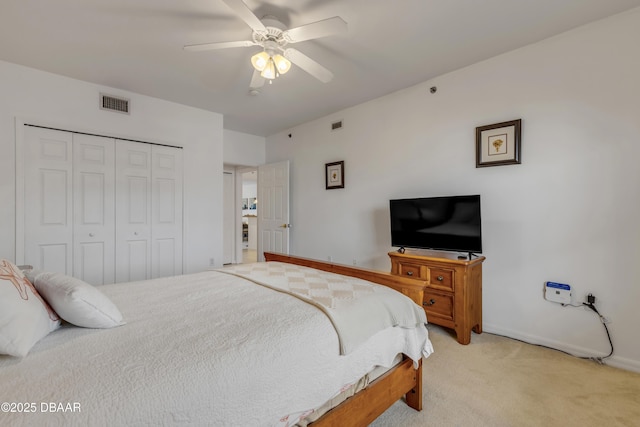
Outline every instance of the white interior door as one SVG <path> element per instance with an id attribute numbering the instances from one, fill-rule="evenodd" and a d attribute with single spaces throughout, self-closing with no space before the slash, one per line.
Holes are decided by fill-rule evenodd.
<path id="1" fill-rule="evenodd" d="M 290 215 L 289 208 L 289 161 L 276 163 L 259 166 L 258 171 L 258 202 L 259 206 L 258 213 L 258 261 L 264 261 L 264 251 L 289 254 Z"/>
<path id="2" fill-rule="evenodd" d="M 114 140 L 110 138 L 79 134 L 73 134 L 73 141 L 73 228 L 73 276 L 95 285 L 114 283 L 115 275 L 115 167 L 115 147 Z"/>
<path id="3" fill-rule="evenodd" d="M 116 140 L 116 282 L 143 280 L 151 278 L 151 146 L 147 144 Z"/>
<path id="4" fill-rule="evenodd" d="M 151 232 L 152 241 L 151 254 L 152 278 L 165 277 L 182 274 L 183 222 L 183 151 L 179 148 L 153 145 L 151 149 L 152 157 L 151 182 L 152 189 Z"/>
<path id="5" fill-rule="evenodd" d="M 25 126 L 23 142 L 24 156 L 24 195 L 24 263 L 32 265 L 37 269 L 58 272 L 71 275 L 73 267 L 73 217 L 72 186 L 73 166 L 72 133 L 29 126 Z"/>

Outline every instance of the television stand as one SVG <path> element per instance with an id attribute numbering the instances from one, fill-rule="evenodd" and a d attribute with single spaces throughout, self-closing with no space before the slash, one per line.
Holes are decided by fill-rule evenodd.
<path id="1" fill-rule="evenodd" d="M 423 292 L 422 305 L 427 317 L 427 322 L 454 329 L 459 343 L 464 344 L 470 344 L 472 330 L 478 334 L 482 333 L 482 264 L 486 257 L 478 256 L 474 259 L 462 260 L 456 259 L 454 254 L 449 258 L 407 253 L 389 252 L 389 256 L 391 260 L 391 274 L 412 278 L 422 282 L 426 281 Z"/>

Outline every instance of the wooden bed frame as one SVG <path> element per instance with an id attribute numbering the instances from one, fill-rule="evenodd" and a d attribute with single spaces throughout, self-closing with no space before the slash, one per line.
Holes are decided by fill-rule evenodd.
<path id="1" fill-rule="evenodd" d="M 407 405 L 418 411 L 422 411 L 422 360 L 417 369 L 413 369 L 413 361 L 405 356 L 402 362 L 374 381 L 364 389 L 329 411 L 316 421 L 311 424 L 315 427 L 338 426 L 343 427 L 354 426 L 365 426 L 369 424 L 404 395 Z M 408 296 L 421 307 L 423 299 L 423 290 L 426 283 L 418 280 L 395 276 L 389 273 L 330 263 L 310 259 L 275 253 L 265 252 L 265 261 L 275 261 L 299 265 L 362 279 L 390 287 Z"/>

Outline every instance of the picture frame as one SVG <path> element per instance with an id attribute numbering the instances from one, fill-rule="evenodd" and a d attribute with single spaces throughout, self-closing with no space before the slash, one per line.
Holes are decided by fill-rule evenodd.
<path id="1" fill-rule="evenodd" d="M 508 165 L 521 163 L 521 119 L 514 120 L 478 127 L 476 127 L 476 168 L 482 167 Z"/>
<path id="2" fill-rule="evenodd" d="M 344 161 L 337 161 L 339 162 L 326 163 L 325 168 L 325 181 L 327 190 L 332 189 L 344 188 Z"/>

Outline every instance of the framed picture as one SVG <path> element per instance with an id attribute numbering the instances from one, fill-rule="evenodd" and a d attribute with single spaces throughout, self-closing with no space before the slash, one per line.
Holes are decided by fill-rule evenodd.
<path id="1" fill-rule="evenodd" d="M 483 167 L 516 164 L 521 164 L 521 119 L 479 127 L 476 128 L 476 167 Z"/>
<path id="2" fill-rule="evenodd" d="M 344 188 L 344 161 L 338 161 L 340 162 L 327 163 L 325 166 L 325 171 L 326 175 L 325 179 L 326 183 L 326 190 L 331 189 Z"/>

